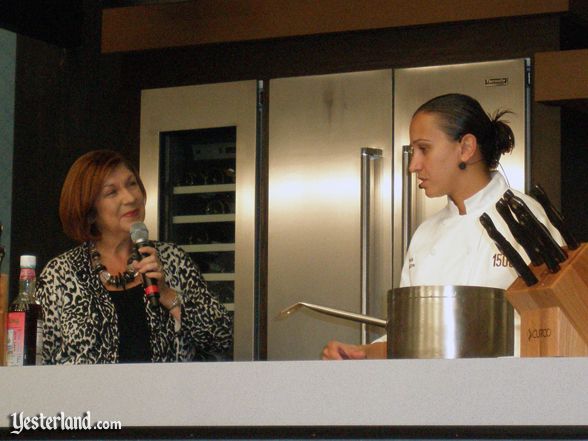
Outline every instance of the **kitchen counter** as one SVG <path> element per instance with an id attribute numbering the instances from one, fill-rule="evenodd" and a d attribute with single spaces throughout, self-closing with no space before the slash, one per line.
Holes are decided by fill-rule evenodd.
<path id="1" fill-rule="evenodd" d="M 368 436 L 370 428 L 378 428 L 380 437 L 388 428 L 390 436 L 426 429 L 429 435 L 440 428 L 458 433 L 465 428 L 472 434 L 498 427 L 501 434 L 527 434 L 538 427 L 559 426 L 558 433 L 588 433 L 588 358 L 501 358 L 497 359 L 421 360 L 252 362 L 74 366 L 0 367 L 0 414 L 7 415 L 23 412 L 23 416 L 48 415 L 82 416 L 90 410 L 92 421 L 120 421 L 124 431 L 132 429 L 173 430 L 173 434 L 190 433 L 228 429 L 245 431 L 250 438 L 257 428 L 265 431 L 284 427 L 312 430 L 315 438 L 322 428 L 349 428 L 348 436 L 353 436 L 353 428 L 362 427 L 363 437 Z M 0 427 L 11 426 L 11 417 L 0 419 Z M 107 432 L 91 431 L 96 436 L 104 436 Z"/>

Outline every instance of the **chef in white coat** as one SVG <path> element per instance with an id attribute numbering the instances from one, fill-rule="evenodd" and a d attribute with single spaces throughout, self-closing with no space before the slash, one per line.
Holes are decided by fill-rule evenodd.
<path id="1" fill-rule="evenodd" d="M 517 273 L 489 236 L 479 220 L 481 214 L 488 213 L 499 230 L 529 264 L 530 259 L 511 234 L 506 224 L 495 208 L 496 203 L 509 187 L 504 177 L 496 171 L 501 155 L 510 152 L 514 146 L 514 134 L 502 117 L 509 112 L 502 111 L 489 116 L 475 99 L 462 94 L 447 94 L 432 99 L 421 106 L 414 114 L 410 126 L 410 139 L 412 151 L 409 172 L 417 174 L 420 189 L 429 197 L 447 196 L 447 205 L 440 211 L 423 222 L 417 229 L 410 243 L 402 272 L 400 286 L 449 285 L 480 286 L 507 289 L 517 277 Z M 378 342 L 367 345 L 352 345 L 331 340 L 323 350 L 322 359 L 386 358 L 386 342 Z M 533 198 L 510 188 L 515 195 L 522 198 L 540 221 L 545 224 L 558 243 L 564 244 L 560 234 L 549 222 L 542 207 Z"/>

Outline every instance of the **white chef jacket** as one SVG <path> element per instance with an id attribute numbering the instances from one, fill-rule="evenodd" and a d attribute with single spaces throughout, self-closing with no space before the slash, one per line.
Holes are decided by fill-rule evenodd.
<path id="1" fill-rule="evenodd" d="M 543 223 L 557 242 L 561 245 L 565 243 L 559 232 L 549 221 L 541 205 L 535 200 L 525 194 L 508 187 L 504 178 L 499 172 L 492 172 L 491 180 L 488 185 L 465 201 L 466 215 L 460 215 L 457 207 L 448 196 L 446 207 L 423 222 L 417 229 L 411 240 L 402 271 L 400 286 L 449 285 L 476 286 L 506 289 L 517 279 L 518 275 L 481 224 L 478 217 L 487 212 L 498 230 L 519 253 L 527 264 L 531 261 L 524 250 L 513 237 L 506 223 L 496 209 L 495 204 L 503 195 L 509 189 L 526 203 L 537 219 Z M 515 355 L 520 354 L 520 318 L 515 310 Z M 375 341 L 380 342 L 386 341 L 386 334 Z"/>
<path id="2" fill-rule="evenodd" d="M 527 264 L 531 261 L 523 249 L 515 240 L 506 224 L 496 209 L 495 204 L 509 188 L 503 176 L 499 172 L 494 172 L 488 185 L 465 201 L 466 215 L 460 215 L 457 207 L 449 197 L 445 208 L 424 221 L 417 229 L 410 243 L 401 276 L 400 286 L 443 285 L 461 285 L 489 287 L 507 289 L 518 276 L 516 272 L 480 223 L 479 218 L 483 213 L 488 213 L 497 229 L 521 255 Z M 538 219 L 545 225 L 558 243 L 563 245 L 563 240 L 557 229 L 550 223 L 541 205 L 532 198 L 511 188 L 513 193 L 523 199 Z"/>

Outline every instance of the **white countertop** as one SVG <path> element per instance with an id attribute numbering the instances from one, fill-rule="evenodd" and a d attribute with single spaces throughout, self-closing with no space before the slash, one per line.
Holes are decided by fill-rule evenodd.
<path id="1" fill-rule="evenodd" d="M 518 426 L 525 425 L 588 426 L 588 358 L 539 358 L 535 359 L 502 358 L 496 359 L 424 360 L 253 362 L 76 366 L 0 367 L 0 414 L 7 415 L 23 412 L 24 416 L 63 414 L 75 417 L 90 411 L 92 420 L 120 421 L 124 427 L 185 426 L 457 426 Z M 0 418 L 0 427 L 10 426 L 10 419 Z"/>

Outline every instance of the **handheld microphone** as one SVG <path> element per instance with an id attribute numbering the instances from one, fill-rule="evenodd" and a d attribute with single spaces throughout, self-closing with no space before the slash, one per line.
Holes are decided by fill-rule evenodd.
<path id="1" fill-rule="evenodd" d="M 135 249 L 135 258 L 139 261 L 146 256 L 139 253 L 138 249 L 145 246 L 153 246 L 153 244 L 148 238 L 148 230 L 144 223 L 140 222 L 136 222 L 131 225 L 130 229 L 130 233 Z M 142 279 L 146 297 L 152 306 L 156 306 L 159 304 L 159 300 L 160 295 L 157 280 L 149 277 L 142 273 Z"/>

